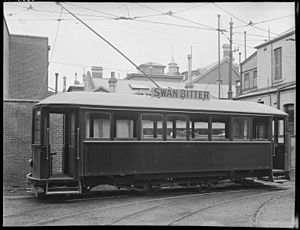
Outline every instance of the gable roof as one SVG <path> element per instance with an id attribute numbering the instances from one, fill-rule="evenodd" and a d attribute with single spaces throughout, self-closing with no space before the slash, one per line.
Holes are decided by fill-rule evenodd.
<path id="1" fill-rule="evenodd" d="M 202 73 L 200 72 L 199 76 L 195 77 L 192 81 L 194 83 L 205 77 L 206 75 L 218 67 L 218 62 L 217 62 L 207 65 L 207 67 L 206 71 L 202 72 Z M 220 65 L 222 65 L 222 64 L 227 62 L 229 65 L 229 59 L 230 58 L 226 57 L 221 60 Z M 232 68 L 237 75 L 239 76 L 239 73 L 234 66 Z"/>
<path id="2" fill-rule="evenodd" d="M 257 49 L 265 46 L 266 46 L 277 41 L 282 40 L 282 39 L 291 35 L 295 34 L 295 29 L 291 28 L 293 29 L 286 30 L 289 31 L 285 33 L 281 35 L 280 35 L 277 37 L 273 39 L 259 45 L 255 47 L 253 47 Z M 290 31 L 291 30 L 293 31 Z"/>

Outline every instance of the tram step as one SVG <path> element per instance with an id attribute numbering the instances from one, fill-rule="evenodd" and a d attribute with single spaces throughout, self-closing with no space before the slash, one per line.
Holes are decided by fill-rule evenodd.
<path id="1" fill-rule="evenodd" d="M 62 194 L 81 194 L 81 192 L 79 191 L 49 191 L 48 190 L 47 195 Z"/>
<path id="2" fill-rule="evenodd" d="M 77 181 L 77 183 L 69 183 L 62 185 L 58 185 L 57 183 L 53 183 L 49 182 L 48 183 L 46 186 L 46 195 L 57 194 L 80 194 L 81 192 L 81 185 L 80 181 Z"/>
<path id="3" fill-rule="evenodd" d="M 274 182 L 277 183 L 282 183 L 287 182 L 290 180 L 284 179 L 278 179 L 274 178 Z"/>

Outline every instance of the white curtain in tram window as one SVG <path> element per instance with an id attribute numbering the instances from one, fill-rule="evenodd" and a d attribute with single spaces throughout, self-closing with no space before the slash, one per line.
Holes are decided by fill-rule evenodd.
<path id="1" fill-rule="evenodd" d="M 94 122 L 93 126 L 94 130 L 94 138 L 109 138 L 109 133 L 110 127 L 109 120 L 107 119 L 95 119 Z"/>
<path id="2" fill-rule="evenodd" d="M 248 122 L 245 118 L 244 120 L 244 139 L 247 139 L 248 137 Z"/>
<path id="3" fill-rule="evenodd" d="M 87 119 L 86 122 L 86 137 L 89 138 L 90 136 L 90 129 L 89 131 L 90 123 L 90 119 Z"/>
<path id="4" fill-rule="evenodd" d="M 133 138 L 133 120 L 117 120 L 116 123 L 116 137 L 119 138 Z"/>

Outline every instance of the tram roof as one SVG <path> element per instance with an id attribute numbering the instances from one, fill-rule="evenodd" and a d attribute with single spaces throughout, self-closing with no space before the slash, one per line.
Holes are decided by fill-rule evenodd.
<path id="1" fill-rule="evenodd" d="M 205 100 L 190 99 L 170 98 L 159 98 L 146 95 L 119 94 L 115 93 L 106 93 L 85 91 L 81 92 L 75 91 L 77 92 L 69 92 L 53 95 L 42 100 L 36 105 L 76 105 L 92 107 L 93 106 L 127 108 L 156 109 L 165 110 L 194 111 L 234 113 L 243 113 L 258 114 L 282 116 L 287 116 L 287 114 L 276 108 L 255 102 L 244 101 L 222 100 L 215 99 Z"/>

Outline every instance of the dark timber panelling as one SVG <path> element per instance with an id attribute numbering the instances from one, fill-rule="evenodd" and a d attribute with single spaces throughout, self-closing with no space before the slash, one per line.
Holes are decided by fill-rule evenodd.
<path id="1" fill-rule="evenodd" d="M 199 172 L 208 171 L 231 170 L 268 169 L 272 169 L 272 158 L 270 150 L 270 143 L 202 143 L 198 142 L 194 143 L 178 142 L 161 142 L 157 143 L 153 142 L 96 142 L 94 143 L 84 143 L 84 170 L 82 175 L 88 176 L 107 175 L 155 173 L 178 172 Z"/>

